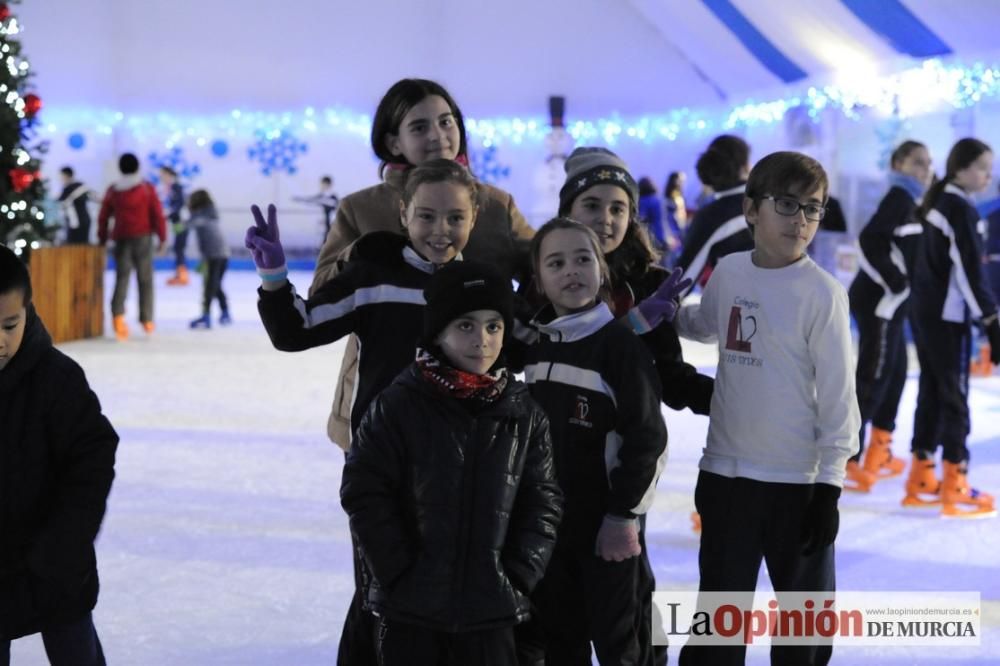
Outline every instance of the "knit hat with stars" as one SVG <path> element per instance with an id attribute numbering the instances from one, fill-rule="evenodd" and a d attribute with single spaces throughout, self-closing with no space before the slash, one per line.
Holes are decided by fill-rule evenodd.
<path id="1" fill-rule="evenodd" d="M 627 165 L 614 153 L 602 147 L 578 147 L 573 151 L 565 162 L 566 180 L 559 194 L 559 215 L 564 216 L 568 214 L 576 197 L 594 185 L 605 184 L 617 185 L 626 191 L 629 197 L 632 212 L 636 211 L 638 196 L 638 186 L 629 172 Z"/>

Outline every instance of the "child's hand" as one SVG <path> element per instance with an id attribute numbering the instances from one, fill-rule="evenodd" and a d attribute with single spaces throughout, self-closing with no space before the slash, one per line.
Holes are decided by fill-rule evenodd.
<path id="1" fill-rule="evenodd" d="M 596 554 L 604 560 L 620 562 L 641 554 L 641 547 L 639 543 L 638 520 L 607 515 L 604 519 L 598 533 L 596 543 Z"/>
<path id="2" fill-rule="evenodd" d="M 692 284 L 691 278 L 681 279 L 683 272 L 681 268 L 675 268 L 668 277 L 653 294 L 641 302 L 629 313 L 629 317 L 633 322 L 633 327 L 637 334 L 647 332 L 655 328 L 663 321 L 672 321 L 679 307 L 679 298 Z"/>
<path id="3" fill-rule="evenodd" d="M 257 271 L 265 286 L 275 288 L 283 284 L 287 276 L 287 268 L 276 219 L 276 207 L 272 203 L 268 207 L 268 214 L 266 223 L 260 209 L 256 204 L 250 208 L 255 220 L 255 225 L 248 228 L 245 237 L 245 245 L 251 252 Z"/>

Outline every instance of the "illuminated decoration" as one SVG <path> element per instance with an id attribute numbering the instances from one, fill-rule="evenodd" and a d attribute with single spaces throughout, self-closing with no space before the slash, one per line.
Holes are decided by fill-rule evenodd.
<path id="1" fill-rule="evenodd" d="M 497 157 L 497 147 L 493 145 L 483 148 L 469 147 L 470 169 L 479 181 L 490 184 L 496 184 L 502 180 L 510 177 L 510 166 L 501 164 Z"/>
<path id="2" fill-rule="evenodd" d="M 74 132 L 67 137 L 67 144 L 74 150 L 81 150 L 85 146 L 86 142 L 85 136 L 82 133 Z"/>
<path id="3" fill-rule="evenodd" d="M 41 108 L 41 96 L 30 91 L 30 66 L 16 37 L 20 32 L 19 20 L 11 13 L 7 3 L 0 3 L 0 242 L 12 247 L 17 254 L 26 254 L 31 249 L 53 241 L 57 227 L 46 225 L 46 216 L 41 202 L 46 198 L 45 181 L 40 177 L 41 157 L 47 147 L 47 141 L 34 142 Z"/>
<path id="4" fill-rule="evenodd" d="M 153 171 L 146 177 L 155 184 L 159 183 L 158 169 L 164 166 L 169 167 L 175 171 L 181 180 L 189 181 L 200 175 L 201 169 L 199 165 L 188 160 L 181 148 L 175 147 L 165 153 L 151 152 L 148 156 L 148 161 Z"/>
<path id="5" fill-rule="evenodd" d="M 213 155 L 220 158 L 225 156 L 229 151 L 229 147 L 228 143 L 224 140 L 219 139 L 212 142 L 211 147 L 211 151 Z"/>
<path id="6" fill-rule="evenodd" d="M 731 108 L 678 109 L 629 119 L 616 116 L 568 123 L 565 128 L 577 144 L 633 142 L 649 144 L 686 137 L 697 137 L 782 121 L 787 110 L 804 106 L 810 118 L 817 119 L 822 112 L 832 110 L 856 120 L 865 108 L 905 118 L 947 107 L 964 108 L 1000 95 L 1000 65 L 975 64 L 968 67 L 932 59 L 923 62 L 920 66 L 887 76 L 852 75 L 837 83 L 809 87 L 783 98 L 748 102 Z M 227 114 L 200 116 L 166 114 L 126 114 L 110 111 L 48 109 L 45 132 L 93 132 L 106 135 L 118 130 L 142 142 L 152 140 L 170 147 L 183 141 L 193 141 L 200 147 L 215 146 L 220 139 L 258 142 L 257 151 L 267 150 L 259 137 L 296 136 L 315 134 L 346 134 L 368 141 L 371 129 L 371 116 L 339 108 L 316 110 L 310 107 L 301 112 L 267 113 L 235 110 Z M 543 141 L 550 129 L 548 118 L 530 117 L 465 119 L 468 135 L 485 149 L 495 145 Z"/>
<path id="7" fill-rule="evenodd" d="M 307 144 L 297 139 L 294 134 L 284 130 L 276 130 L 269 132 L 259 130 L 256 135 L 256 143 L 248 149 L 248 155 L 251 160 L 259 162 L 261 167 L 261 173 L 266 176 L 275 171 L 284 171 L 290 175 L 296 174 L 297 169 L 295 162 L 297 157 L 307 151 Z"/>

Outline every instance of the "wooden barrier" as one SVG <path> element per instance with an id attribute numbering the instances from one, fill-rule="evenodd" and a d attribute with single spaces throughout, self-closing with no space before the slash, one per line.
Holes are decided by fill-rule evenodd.
<path id="1" fill-rule="evenodd" d="M 89 245 L 69 245 L 57 247 L 48 247 L 32 250 L 30 257 L 30 269 L 35 307 L 55 343 L 85 338 L 102 336 L 104 324 L 104 294 L 103 283 L 106 264 L 104 247 Z"/>

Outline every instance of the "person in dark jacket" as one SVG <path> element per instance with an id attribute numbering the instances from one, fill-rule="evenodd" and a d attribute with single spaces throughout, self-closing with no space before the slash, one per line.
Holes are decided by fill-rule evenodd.
<path id="1" fill-rule="evenodd" d="M 684 278 L 690 278 L 694 284 L 704 284 L 718 260 L 730 253 L 753 250 L 753 240 L 742 209 L 746 181 L 750 170 L 749 164 L 750 146 L 742 139 L 732 135 L 720 135 L 711 142 L 705 152 L 698 159 L 696 167 L 699 179 L 714 191 L 713 199 L 698 209 L 686 231 L 681 254 L 674 266 L 684 269 Z"/>
<path id="2" fill-rule="evenodd" d="M 604 300 L 609 275 L 598 236 L 586 225 L 564 218 L 555 218 L 539 229 L 532 243 L 532 262 L 541 289 L 550 302 L 534 319 L 541 338 L 529 351 L 525 374 L 531 393 L 550 417 L 557 475 L 566 498 L 565 513 L 553 558 L 535 597 L 548 665 L 590 663 L 591 645 L 601 665 L 653 663 L 649 594 L 655 587 L 639 520 L 653 503 L 656 481 L 666 459 L 667 432 L 660 410 L 661 391 L 652 356 L 627 325 L 616 318 Z"/>
<path id="3" fill-rule="evenodd" d="M 48 658 L 53 665 L 103 665 L 105 661 L 91 615 L 99 594 L 94 544 L 104 513 L 114 474 L 114 457 L 119 437 L 106 418 L 79 365 L 56 349 L 33 306 L 30 280 L 26 267 L 8 248 L 0 246 L 0 500 L 0 663 L 9 663 L 10 641 L 40 631 Z"/>
<path id="4" fill-rule="evenodd" d="M 423 336 L 415 362 L 375 399 L 359 426 L 344 467 L 341 498 L 370 574 L 366 576 L 365 605 L 378 616 L 376 648 L 381 666 L 401 664 L 507 665 L 517 663 L 513 627 L 530 616 L 529 596 L 541 578 L 554 547 L 561 511 L 561 493 L 556 483 L 548 418 L 526 389 L 505 368 L 501 349 L 512 326 L 513 297 L 510 280 L 488 265 L 475 262 L 452 262 L 437 271 L 426 286 Z"/>
<path id="5" fill-rule="evenodd" d="M 915 211 L 929 181 L 931 159 L 926 147 L 917 141 L 904 141 L 892 154 L 889 188 L 872 217 L 859 234 L 859 270 L 849 289 L 850 308 L 859 332 L 856 380 L 862 425 L 859 441 L 862 447 L 847 463 L 846 489 L 867 493 L 878 479 L 900 475 L 906 466 L 904 461 L 893 456 L 891 445 L 896 416 L 907 373 L 907 356 L 904 322 L 909 310 L 908 303 L 913 250 L 918 234 L 902 233 L 916 224 Z M 871 421 L 871 439 L 864 450 L 865 424 Z"/>
<path id="6" fill-rule="evenodd" d="M 970 455 L 966 442 L 971 426 L 968 396 L 972 321 L 979 321 L 991 343 L 991 363 L 1000 365 L 1000 328 L 997 305 L 983 275 L 982 244 L 977 228 L 980 217 L 970 198 L 988 186 L 993 164 L 993 153 L 988 145 L 972 137 L 959 140 L 950 150 L 943 179 L 931 187 L 917 210 L 925 230 L 911 281 L 914 337 L 921 370 L 911 446 L 913 454 L 903 505 L 915 507 L 940 504 L 943 518 L 995 517 L 995 497 L 971 486 L 968 479 Z M 936 479 L 934 456 L 940 443 L 945 478 Z"/>
<path id="7" fill-rule="evenodd" d="M 186 259 L 186 250 L 189 228 L 182 218 L 182 212 L 185 202 L 185 196 L 183 186 L 179 181 L 177 172 L 172 168 L 166 165 L 161 165 L 158 171 L 160 181 L 164 191 L 164 200 L 165 214 L 170 224 L 174 237 L 175 275 L 167 280 L 167 284 L 173 286 L 184 286 L 188 284 L 190 279 Z"/>
<path id="8" fill-rule="evenodd" d="M 58 200 L 62 209 L 66 225 L 66 244 L 85 244 L 89 243 L 91 219 L 88 203 L 92 200 L 98 200 L 97 195 L 87 186 L 75 179 L 74 171 L 70 166 L 65 166 L 60 169 L 60 176 L 64 186 Z"/>

